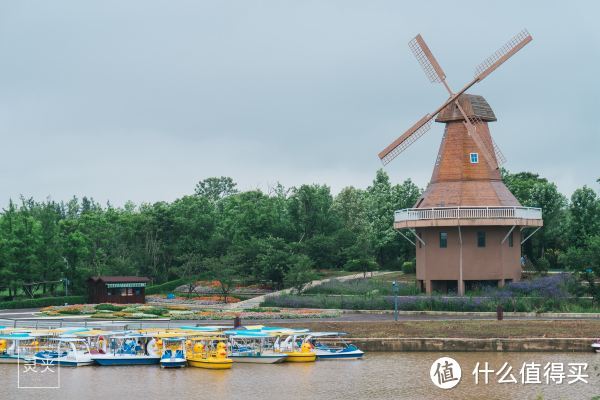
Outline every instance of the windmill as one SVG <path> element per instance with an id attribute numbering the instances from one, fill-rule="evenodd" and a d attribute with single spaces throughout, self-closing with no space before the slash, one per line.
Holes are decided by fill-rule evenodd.
<path id="1" fill-rule="evenodd" d="M 448 99 L 432 113 L 428 113 L 398 138 L 379 153 L 379 157 L 385 166 L 428 131 L 431 127 L 434 117 L 449 105 L 454 104 L 464 119 L 463 123 L 485 158 L 490 167 L 498 169 L 499 163 L 505 162 L 505 158 L 495 145 L 491 148 L 485 144 L 477 131 L 476 124 L 480 122 L 476 116 L 468 116 L 458 100 L 460 96 L 477 83 L 480 82 L 532 40 L 531 36 L 527 30 L 522 30 L 497 51 L 485 60 L 476 68 L 475 77 L 460 90 L 454 94 L 446 80 L 446 75 L 420 34 L 409 42 L 409 46 L 431 83 L 442 83 L 449 95 Z"/>
<path id="2" fill-rule="evenodd" d="M 430 82 L 442 84 L 450 97 L 434 111 L 426 115 L 378 154 L 385 166 L 426 133 L 431 127 L 434 120 L 446 124 L 430 182 L 414 208 L 396 211 L 393 227 L 416 247 L 417 277 L 424 291 L 456 291 L 462 295 L 466 285 L 493 284 L 501 286 L 508 281 L 519 280 L 521 272 L 520 262 L 521 246 L 513 246 L 514 236 L 523 244 L 535 231 L 522 240 L 522 230 L 531 227 L 540 228 L 543 224 L 540 209 L 523 207 L 503 183 L 499 167 L 506 160 L 491 136 L 488 124 L 497 118 L 484 97 L 465 93 L 473 86 L 484 79 L 533 39 L 526 29 L 516 35 L 477 67 L 473 79 L 456 92 L 449 87 L 445 73 L 420 34 L 408 43 Z M 405 228 L 414 236 L 414 241 L 402 232 Z"/>

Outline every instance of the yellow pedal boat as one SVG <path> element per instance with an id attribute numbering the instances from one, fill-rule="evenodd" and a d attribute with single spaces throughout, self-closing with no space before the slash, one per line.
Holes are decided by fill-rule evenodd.
<path id="1" fill-rule="evenodd" d="M 285 352 L 287 356 L 283 362 L 312 362 L 316 361 L 316 354 L 309 343 L 303 343 L 299 351 Z"/>
<path id="2" fill-rule="evenodd" d="M 199 341 L 196 341 L 191 348 L 191 351 L 187 351 L 187 360 L 188 366 L 209 369 L 230 369 L 233 363 L 232 359 L 228 358 L 226 344 L 222 342 L 218 342 L 216 346 L 216 350 L 211 349 L 210 347 Z"/>

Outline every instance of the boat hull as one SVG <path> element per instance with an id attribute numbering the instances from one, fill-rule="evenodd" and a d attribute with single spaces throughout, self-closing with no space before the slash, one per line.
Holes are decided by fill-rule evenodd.
<path id="1" fill-rule="evenodd" d="M 354 360 L 363 358 L 364 352 L 360 351 L 361 350 L 356 351 L 344 352 L 337 352 L 321 351 L 317 350 L 316 354 L 318 360 Z"/>
<path id="2" fill-rule="evenodd" d="M 116 366 L 139 365 L 154 365 L 160 363 L 160 357 L 122 357 L 119 356 L 115 357 L 92 357 L 93 361 L 102 366 Z"/>
<path id="3" fill-rule="evenodd" d="M 188 359 L 188 365 L 192 367 L 208 369 L 222 370 L 223 369 L 229 369 L 232 367 L 233 359 L 216 360 L 218 359 Z"/>
<path id="4" fill-rule="evenodd" d="M 185 359 L 166 359 L 168 360 L 162 359 L 161 358 L 160 363 L 161 368 L 180 368 L 185 367 L 187 363 Z"/>
<path id="5" fill-rule="evenodd" d="M 600 353 L 600 343 L 595 343 L 590 346 L 595 350 L 596 353 Z"/>
<path id="6" fill-rule="evenodd" d="M 93 365 L 95 361 L 91 360 L 76 361 L 65 359 L 54 359 L 36 358 L 34 360 L 36 364 L 41 365 L 54 365 L 72 367 L 76 367 Z"/>
<path id="7" fill-rule="evenodd" d="M 288 353 L 284 353 L 288 356 L 285 358 L 285 362 L 312 362 L 316 361 L 316 353 L 312 352 L 290 352 Z"/>
<path id="8" fill-rule="evenodd" d="M 263 355 L 259 356 L 251 355 L 231 355 L 230 358 L 236 363 L 248 363 L 267 364 L 271 364 L 280 363 L 285 361 L 287 357 L 286 355 Z"/>

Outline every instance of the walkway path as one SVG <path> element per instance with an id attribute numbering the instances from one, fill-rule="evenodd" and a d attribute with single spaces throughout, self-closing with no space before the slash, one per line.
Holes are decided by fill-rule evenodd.
<path id="1" fill-rule="evenodd" d="M 235 303 L 228 304 L 226 308 L 232 310 L 246 309 L 259 307 L 262 302 L 264 301 L 266 296 L 288 294 L 294 289 L 286 289 L 259 296 L 246 300 Z M 336 280 L 339 281 L 345 281 L 362 278 L 366 275 L 363 273 L 354 274 L 312 281 L 306 287 L 306 289 L 320 285 L 324 283 Z M 399 271 L 372 271 L 365 274 L 370 277 L 380 276 L 388 274 L 396 273 Z"/>

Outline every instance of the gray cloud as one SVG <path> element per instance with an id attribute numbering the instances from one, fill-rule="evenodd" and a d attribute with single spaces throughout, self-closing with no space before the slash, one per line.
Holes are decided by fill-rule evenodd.
<path id="1" fill-rule="evenodd" d="M 366 187 L 380 166 L 376 154 L 423 115 L 433 110 L 446 98 L 442 88 L 429 84 L 406 44 L 418 31 L 423 34 L 456 89 L 472 77 L 474 67 L 524 26 L 534 35 L 534 41 L 471 92 L 485 96 L 499 118 L 491 131 L 508 159 L 506 167 L 513 171 L 532 170 L 556 182 L 565 194 L 584 184 L 593 185 L 600 174 L 600 130 L 596 116 L 600 90 L 596 75 L 600 67 L 600 32 L 596 27 L 600 6 L 593 2 L 505 2 L 482 5 L 479 1 L 406 3 L 394 1 L 139 1 L 66 1 L 14 2 L 0 6 L 0 134 L 3 142 L 0 163 L 0 202 L 20 195 L 67 200 L 73 193 L 115 203 L 170 200 L 192 191 L 196 182 L 208 176 L 230 175 L 244 188 L 266 188 L 278 180 L 287 186 L 313 182 L 328 183 L 336 191 L 347 185 Z M 395 182 L 412 177 L 422 187 L 428 182 L 442 131 L 439 125 L 386 168 Z"/>

